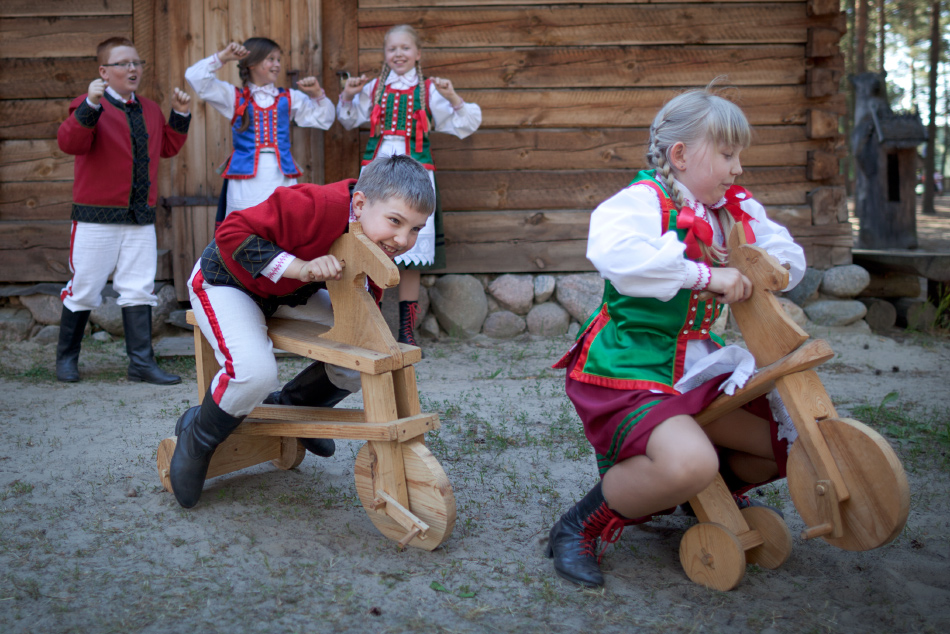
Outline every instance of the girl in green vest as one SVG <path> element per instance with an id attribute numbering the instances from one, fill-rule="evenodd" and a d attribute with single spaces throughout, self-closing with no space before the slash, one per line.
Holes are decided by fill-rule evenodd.
<path id="1" fill-rule="evenodd" d="M 395 25 L 384 36 L 384 60 L 379 77 L 371 80 L 365 75 L 347 79 L 337 107 L 337 118 L 345 129 L 353 129 L 365 123 L 370 123 L 370 137 L 361 163 L 364 167 L 376 157 L 397 154 L 410 154 L 428 169 L 435 188 L 434 167 L 429 147 L 428 133 L 432 130 L 466 138 L 481 125 L 481 111 L 478 105 L 465 102 L 456 92 L 450 80 L 443 78 L 424 78 L 421 66 L 421 44 L 415 29 L 408 25 Z M 444 268 L 444 240 L 441 230 L 441 205 L 418 237 L 415 247 L 395 260 L 402 271 L 399 287 L 400 311 L 399 342 L 417 345 L 413 334 L 417 317 L 421 270 Z"/>
<path id="2" fill-rule="evenodd" d="M 756 244 L 790 269 L 790 289 L 800 281 L 806 268 L 803 252 L 784 228 L 768 219 L 764 208 L 733 181 L 742 173 L 739 154 L 751 141 L 750 125 L 738 107 L 707 89 L 683 93 L 664 105 L 652 124 L 647 159 L 652 170 L 640 172 L 632 184 L 598 206 L 591 216 L 587 256 L 606 280 L 602 305 L 592 314 L 572 348 L 555 367 L 567 368 L 566 390 L 577 411 L 596 454 L 602 480 L 551 528 L 548 552 L 559 575 L 583 586 L 601 586 L 604 582 L 595 548 L 599 538 L 603 543 L 617 541 L 624 526 L 648 521 L 653 515 L 670 513 L 708 486 L 719 471 L 735 494 L 784 475 L 787 444 L 794 436 L 793 428 L 779 427 L 765 397 L 702 428 L 692 417 L 723 391 L 731 393 L 755 371 L 750 353 L 736 346 L 726 347 L 711 330 L 723 304 L 742 301 L 751 295 L 751 282 L 737 270 L 728 266 L 725 237 L 740 222 L 748 242 Z M 744 496 L 736 496 L 740 508 L 754 503 Z M 713 293 L 712 299 L 701 299 L 703 290 Z"/>

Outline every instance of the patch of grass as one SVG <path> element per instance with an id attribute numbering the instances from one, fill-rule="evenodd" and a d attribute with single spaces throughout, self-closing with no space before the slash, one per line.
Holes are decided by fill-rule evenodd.
<path id="1" fill-rule="evenodd" d="M 875 429 L 895 442 L 901 455 L 914 460 L 929 457 L 938 461 L 946 468 L 950 462 L 950 409 L 935 409 L 928 411 L 922 411 L 900 401 L 899 392 L 890 392 L 876 405 L 866 404 L 855 407 L 853 413 L 855 417 Z"/>

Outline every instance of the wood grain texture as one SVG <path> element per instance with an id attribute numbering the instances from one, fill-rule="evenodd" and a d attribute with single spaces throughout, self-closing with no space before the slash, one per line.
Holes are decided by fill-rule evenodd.
<path id="1" fill-rule="evenodd" d="M 473 5 L 473 0 L 359 0 L 359 9 L 388 8 L 408 8 L 462 6 L 469 6 Z M 566 4 L 583 6 L 588 5 L 627 4 L 633 5 L 656 4 L 682 4 L 684 0 L 521 0 L 517 4 L 522 6 L 539 5 L 559 5 Z M 495 5 L 512 5 L 511 0 L 479 0 L 478 5 L 490 6 Z M 750 0 L 717 0 L 719 4 L 736 3 L 748 4 Z M 769 0 L 773 2 L 780 2 L 801 3 L 801 0 Z M 820 0 L 826 4 L 834 0 Z"/>
<path id="2" fill-rule="evenodd" d="M 0 99 L 31 99 L 62 98 L 70 100 L 86 92 L 89 83 L 98 76 L 96 71 L 98 66 L 93 55 L 71 58 L 7 59 L 2 61 L 3 68 L 0 74 Z"/>
<path id="3" fill-rule="evenodd" d="M 44 58 L 77 57 L 94 54 L 99 43 L 112 36 L 123 36 L 131 38 L 133 34 L 131 14 L 116 16 L 0 18 L 0 58 Z"/>
<path id="4" fill-rule="evenodd" d="M 50 220 L 69 221 L 72 205 L 72 181 L 46 181 L 40 186 L 33 182 L 0 182 L 0 221 L 45 221 Z"/>
<path id="5" fill-rule="evenodd" d="M 459 49 L 426 49 L 423 68 L 427 76 L 449 76 L 457 89 L 482 88 L 605 88 L 703 86 L 719 73 L 712 69 L 728 70 L 730 83 L 737 86 L 758 85 L 796 85 L 804 83 L 806 70 L 803 45 L 778 44 L 773 46 L 676 46 L 634 47 L 604 46 L 491 49 L 485 48 Z M 379 73 L 380 53 L 378 48 L 361 49 L 359 55 L 359 72 L 374 76 Z M 837 94 L 836 88 L 825 94 Z M 347 70 L 355 72 L 351 64 Z"/>
<path id="6" fill-rule="evenodd" d="M 426 550 L 433 550 L 448 539 L 453 531 L 456 518 L 456 504 L 451 484 L 441 466 L 421 441 L 415 440 L 396 446 L 401 449 L 407 486 L 408 510 L 428 525 L 429 529 L 424 539 L 418 536 L 411 540 L 407 545 Z M 357 493 L 372 522 L 381 533 L 393 541 L 400 541 L 406 534 L 406 529 L 383 512 L 373 511 L 379 480 L 379 462 L 369 442 L 359 450 L 354 468 L 354 474 Z"/>
<path id="7" fill-rule="evenodd" d="M 56 137 L 59 126 L 67 117 L 70 100 L 64 99 L 32 99 L 28 100 L 0 100 L 0 141 L 12 139 L 47 139 Z"/>
<path id="8" fill-rule="evenodd" d="M 133 0 L 5 0 L 0 5 L 0 17 L 31 17 L 94 16 L 127 15 L 132 13 Z"/>
<path id="9" fill-rule="evenodd" d="M 321 5 L 323 56 L 323 85 L 328 97 L 336 103 L 340 93 L 339 72 L 347 72 L 355 76 L 359 75 L 361 63 L 357 29 L 357 0 L 322 0 Z M 346 131 L 339 125 L 334 125 L 324 135 L 324 182 L 332 182 L 359 176 L 361 149 L 358 130 Z M 378 73 L 381 55 L 379 49 L 367 53 L 366 64 L 373 69 L 365 72 Z"/>
<path id="10" fill-rule="evenodd" d="M 905 472 L 894 451 L 882 436 L 859 421 L 827 419 L 817 423 L 817 427 L 837 465 L 850 493 L 850 498 L 840 505 L 843 534 L 839 537 L 825 536 L 824 540 L 837 547 L 852 551 L 865 551 L 890 543 L 901 531 L 905 525 L 909 511 L 909 486 Z M 795 443 L 789 456 L 788 469 L 789 490 L 795 505 L 806 525 L 814 526 L 823 522 L 813 484 L 822 479 L 806 447 Z"/>
<path id="11" fill-rule="evenodd" d="M 60 150 L 55 139 L 36 139 L 34 140 L 9 140 L 0 142 L 0 182 L 33 181 L 57 181 L 72 180 L 74 157 Z"/>
<path id="12" fill-rule="evenodd" d="M 446 134 L 432 136 L 432 150 L 440 170 L 516 170 L 619 169 L 638 170 L 647 168 L 645 156 L 649 141 L 649 128 L 601 128 L 577 130 L 566 129 L 484 130 L 463 140 Z M 755 143 L 741 152 L 742 167 L 774 167 L 807 166 L 810 153 L 832 154 L 836 141 L 807 138 L 804 127 L 799 125 L 786 126 L 761 126 L 753 129 Z M 362 132 L 361 143 L 365 144 L 370 133 Z"/>
<path id="13" fill-rule="evenodd" d="M 499 89 L 463 90 L 461 96 L 467 100 L 479 104 L 483 114 L 483 122 L 479 132 L 492 128 L 537 127 L 649 127 L 662 105 L 682 91 L 678 88 L 618 88 L 611 89 Z M 817 108 L 838 115 L 845 115 L 846 107 L 843 95 L 835 95 L 816 100 L 806 98 L 804 85 L 781 86 L 747 86 L 724 94 L 741 106 L 751 125 L 800 125 L 806 122 L 810 109 Z"/>
<path id="14" fill-rule="evenodd" d="M 678 5 L 603 5 L 594 10 L 583 6 L 530 6 L 411 9 L 361 9 L 359 13 L 360 47 L 382 49 L 384 33 L 394 24 L 410 24 L 419 29 L 424 48 L 437 47 L 586 46 L 594 42 L 604 45 L 646 46 L 668 44 L 713 44 L 804 43 L 808 40 L 807 25 L 799 4 L 757 2 L 742 5 L 686 3 Z"/>
<path id="15" fill-rule="evenodd" d="M 693 526 L 685 533 L 680 543 L 679 553 L 681 564 L 686 574 L 693 582 L 706 587 L 725 592 L 736 587 L 744 577 L 746 566 L 746 561 L 743 547 L 736 535 L 724 526 L 714 523 L 702 523 Z"/>

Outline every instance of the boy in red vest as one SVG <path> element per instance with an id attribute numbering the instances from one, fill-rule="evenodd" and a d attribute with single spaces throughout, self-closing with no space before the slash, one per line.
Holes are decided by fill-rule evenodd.
<path id="1" fill-rule="evenodd" d="M 175 156 L 186 141 L 190 118 L 190 96 L 175 87 L 171 114 L 167 123 L 157 103 L 135 94 L 146 65 L 129 39 L 115 36 L 98 45 L 99 78 L 90 83 L 87 94 L 77 97 L 70 106 L 69 115 L 57 131 L 60 150 L 75 156 L 71 237 L 69 262 L 73 276 L 61 293 L 63 307 L 55 370 L 60 381 L 73 382 L 79 381 L 78 360 L 83 332 L 92 309 L 102 304 L 101 293 L 111 274 L 122 312 L 129 361 L 128 380 L 167 385 L 181 382 L 178 376 L 161 371 L 155 360 L 151 340 L 151 308 L 158 303 L 153 291 L 157 265 L 157 243 L 154 229 L 159 158 Z"/>

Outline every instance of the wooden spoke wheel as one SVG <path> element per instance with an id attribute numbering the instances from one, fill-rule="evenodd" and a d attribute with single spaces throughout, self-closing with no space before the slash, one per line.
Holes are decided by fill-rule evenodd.
<path id="1" fill-rule="evenodd" d="M 826 534 L 823 538 L 829 543 L 845 550 L 862 551 L 873 549 L 891 542 L 903 529 L 909 513 L 909 486 L 905 472 L 893 449 L 881 435 L 862 423 L 849 419 L 828 419 L 818 422 L 819 430 L 826 441 L 850 493 L 850 498 L 840 505 L 843 536 L 836 538 Z M 808 526 L 816 526 L 825 522 L 820 518 L 815 490 L 818 476 L 801 443 L 794 443 L 788 458 L 787 477 L 791 496 L 797 510 Z"/>
<path id="2" fill-rule="evenodd" d="M 743 578 L 746 568 L 746 556 L 739 539 L 722 524 L 706 522 L 695 525 L 688 529 L 681 540 L 679 552 L 682 566 L 687 575 L 693 582 L 716 590 L 727 591 L 736 587 Z"/>
<path id="3" fill-rule="evenodd" d="M 429 526 L 425 539 L 416 536 L 407 545 L 432 551 L 449 538 L 452 532 L 456 516 L 456 505 L 452 487 L 440 464 L 420 440 L 412 440 L 401 444 L 403 454 L 409 502 L 409 511 Z M 355 482 L 358 495 L 372 522 L 386 537 L 398 542 L 406 536 L 408 530 L 385 514 L 373 510 L 376 491 L 374 484 L 374 470 L 377 460 L 370 444 L 366 443 L 359 449 L 354 469 Z"/>
<path id="4" fill-rule="evenodd" d="M 746 559 L 748 563 L 756 564 L 767 569 L 776 569 L 786 562 L 792 551 L 793 542 L 790 530 L 784 520 L 777 512 L 765 507 L 749 507 L 740 512 L 751 529 L 758 531 L 765 543 L 745 551 Z"/>

